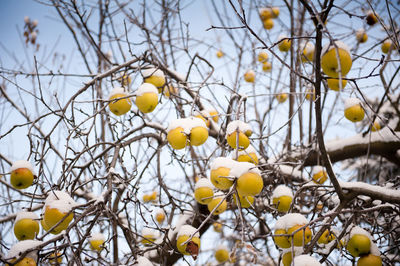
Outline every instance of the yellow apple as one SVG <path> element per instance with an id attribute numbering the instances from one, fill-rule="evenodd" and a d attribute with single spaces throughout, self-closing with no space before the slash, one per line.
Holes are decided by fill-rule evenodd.
<path id="1" fill-rule="evenodd" d="M 276 229 L 274 232 L 274 234 L 273 239 L 276 245 L 281 248 L 286 249 L 291 247 L 291 243 L 288 236 L 284 236 L 288 233 L 287 232 L 285 229 Z"/>
<path id="2" fill-rule="evenodd" d="M 378 256 L 371 254 L 370 254 L 360 257 L 357 263 L 357 266 L 382 266 L 382 260 L 380 256 Z"/>
<path id="3" fill-rule="evenodd" d="M 358 257 L 361 255 L 369 254 L 371 246 L 371 241 L 368 236 L 361 234 L 354 234 L 349 240 L 346 247 L 350 254 L 354 257 Z"/>
<path id="4" fill-rule="evenodd" d="M 303 52 L 301 58 L 302 62 L 306 62 L 308 61 L 312 62 L 314 59 L 315 48 L 313 44 L 311 42 L 307 42 L 304 47 Z"/>
<path id="5" fill-rule="evenodd" d="M 284 253 L 282 257 L 282 262 L 283 266 L 291 266 L 292 260 L 292 256 L 293 258 L 292 252 L 289 251 L 289 252 Z"/>
<path id="6" fill-rule="evenodd" d="M 266 62 L 268 59 L 268 55 L 265 51 L 261 51 L 258 55 L 258 61 L 261 62 Z"/>
<path id="7" fill-rule="evenodd" d="M 302 246 L 310 242 L 312 237 L 312 232 L 310 228 L 308 227 L 305 228 L 300 230 L 295 233 L 294 232 L 300 228 L 304 226 L 305 225 L 296 225 L 288 229 L 287 233 L 291 235 L 292 233 L 293 235 L 289 237 L 289 241 L 293 241 L 294 246 Z M 303 241 L 304 239 L 304 243 L 303 245 Z"/>
<path id="8" fill-rule="evenodd" d="M 188 243 L 192 242 L 193 244 L 197 245 L 198 249 L 200 249 L 200 243 L 201 245 L 200 239 L 198 236 L 194 236 L 191 240 L 191 241 L 185 244 L 182 243 L 186 242 L 189 238 L 191 236 L 187 235 L 179 235 L 177 239 L 177 247 L 178 251 L 184 255 L 193 255 L 189 252 L 191 251 L 187 249 Z"/>
<path id="9" fill-rule="evenodd" d="M 219 115 L 217 111 L 215 110 L 210 110 L 209 113 L 210 117 L 214 120 L 215 123 L 218 123 L 219 119 Z"/>
<path id="10" fill-rule="evenodd" d="M 132 104 L 131 100 L 128 98 L 121 99 L 117 100 L 113 100 L 120 98 L 125 97 L 129 94 L 123 93 L 119 93 L 112 95 L 109 99 L 110 101 L 108 105 L 109 108 L 112 113 L 119 116 L 124 114 L 130 111 Z"/>
<path id="11" fill-rule="evenodd" d="M 216 53 L 217 58 L 220 58 L 224 56 L 224 53 L 220 50 L 219 49 Z"/>
<path id="12" fill-rule="evenodd" d="M 148 92 L 141 95 L 138 95 L 136 98 L 135 103 L 140 111 L 144 113 L 149 113 L 153 111 L 156 107 L 158 103 L 158 97 L 157 93 L 152 92 Z"/>
<path id="13" fill-rule="evenodd" d="M 250 145 L 250 141 L 249 139 L 243 132 L 239 131 L 240 132 L 234 132 L 228 135 L 226 139 L 231 148 L 236 149 L 237 147 L 237 135 L 239 139 L 239 148 L 241 149 L 245 149 Z"/>
<path id="14" fill-rule="evenodd" d="M 253 83 L 255 80 L 255 76 L 256 76 L 254 71 L 253 70 L 249 70 L 247 71 L 246 71 L 244 75 L 244 79 L 246 82 Z"/>
<path id="15" fill-rule="evenodd" d="M 315 96 L 315 90 L 313 89 L 309 89 L 309 88 L 305 90 L 305 98 L 310 101 L 315 101 L 316 97 Z"/>
<path id="16" fill-rule="evenodd" d="M 222 232 L 222 224 L 219 222 L 215 222 L 214 221 L 213 226 L 214 231 L 219 233 Z"/>
<path id="17" fill-rule="evenodd" d="M 364 110 L 360 104 L 356 104 L 358 105 L 354 105 L 345 109 L 344 114 L 347 119 L 353 122 L 358 122 L 363 120 L 365 115 L 365 111 Z"/>
<path id="18" fill-rule="evenodd" d="M 272 10 L 272 18 L 277 18 L 279 16 L 280 12 L 279 7 L 273 7 L 271 8 Z"/>
<path id="19" fill-rule="evenodd" d="M 357 30 L 356 33 L 356 38 L 359 43 L 364 43 L 368 40 L 368 36 L 365 31 L 365 30 L 361 28 L 362 29 Z"/>
<path id="20" fill-rule="evenodd" d="M 229 260 L 229 252 L 226 247 L 221 247 L 223 246 L 219 247 L 218 247 L 215 252 L 215 257 L 218 262 L 219 263 L 223 263 Z"/>
<path id="21" fill-rule="evenodd" d="M 159 236 L 159 232 L 155 230 L 150 228 L 145 227 L 142 229 L 141 236 L 141 243 L 146 246 L 150 246 L 153 245 L 156 240 Z"/>
<path id="22" fill-rule="evenodd" d="M 198 114 L 194 116 L 194 117 L 202 119 L 205 123 L 208 128 L 210 127 L 210 122 L 208 116 L 202 114 Z"/>
<path id="23" fill-rule="evenodd" d="M 143 202 L 147 203 L 148 202 L 150 201 L 150 195 L 146 194 L 144 195 L 143 196 Z"/>
<path id="24" fill-rule="evenodd" d="M 276 95 L 276 99 L 277 99 L 279 103 L 281 103 L 285 102 L 288 98 L 288 94 L 286 93 L 280 93 Z"/>
<path id="25" fill-rule="evenodd" d="M 57 234 L 66 229 L 72 220 L 74 216 L 73 213 L 68 214 L 68 213 L 61 212 L 58 208 L 53 208 L 49 206 L 45 207 L 44 217 L 43 221 L 48 228 L 51 228 L 61 221 L 65 216 L 67 216 L 61 223 L 52 230 L 52 234 L 54 232 Z"/>
<path id="26" fill-rule="evenodd" d="M 289 209 L 291 205 L 292 201 L 293 198 L 289 196 L 285 195 L 284 195 L 277 198 L 273 198 L 273 204 L 274 204 L 276 209 L 280 212 L 287 212 Z"/>
<path id="27" fill-rule="evenodd" d="M 270 72 L 272 68 L 272 66 L 270 62 L 264 62 L 262 68 L 263 71 L 266 72 Z"/>
<path id="28" fill-rule="evenodd" d="M 37 265 L 35 260 L 34 259 L 29 257 L 26 257 L 24 258 L 17 263 L 15 264 L 11 264 L 14 266 L 35 266 Z M 12 259 L 14 260 L 11 260 L 11 263 L 15 261 L 16 261 L 16 259 Z M 11 265 L 7 264 L 5 265 L 9 266 Z"/>
<path id="29" fill-rule="evenodd" d="M 159 224 L 161 225 L 164 221 L 166 217 L 164 212 L 160 212 L 156 214 L 155 218 L 158 223 Z"/>
<path id="30" fill-rule="evenodd" d="M 209 211 L 212 212 L 217 205 L 220 204 L 212 214 L 214 215 L 218 215 L 226 211 L 227 207 L 227 203 L 225 198 L 221 195 L 222 196 L 216 196 L 209 202 L 207 206 Z M 221 204 L 219 203 L 222 202 Z"/>
<path id="31" fill-rule="evenodd" d="M 323 48 L 321 60 L 321 66 L 325 74 L 331 77 L 335 78 L 339 77 L 339 65 L 338 61 L 340 61 L 341 74 L 343 78 L 350 70 L 352 65 L 352 59 L 348 47 L 344 43 L 340 42 L 335 42 L 337 48 L 333 45 L 328 44 Z M 339 57 L 339 60 L 336 58 Z"/>
<path id="32" fill-rule="evenodd" d="M 142 74 L 144 78 L 144 83 L 149 83 L 153 85 L 158 88 L 161 87 L 163 87 L 165 84 L 165 76 L 163 72 L 161 70 L 153 68 L 148 68 L 150 69 L 146 69 L 142 70 Z"/>
<path id="33" fill-rule="evenodd" d="M 172 148 L 177 149 L 177 150 L 185 148 L 187 143 L 187 137 L 185 133 L 184 134 L 184 129 L 181 127 L 177 127 L 177 128 L 170 130 L 167 135 L 167 139 Z"/>
<path id="34" fill-rule="evenodd" d="M 30 218 L 24 218 L 17 221 L 14 226 L 14 233 L 17 239 L 20 241 L 28 239 L 34 239 L 35 237 L 39 232 L 39 225 L 38 221 L 35 220 Z"/>
<path id="35" fill-rule="evenodd" d="M 273 16 L 273 10 L 270 8 L 260 8 L 259 11 L 259 15 L 261 20 L 264 21 L 267 19 L 271 19 Z"/>
<path id="36" fill-rule="evenodd" d="M 374 132 L 379 131 L 381 128 L 381 126 L 379 122 L 378 121 L 374 121 L 374 122 L 371 126 L 371 131 Z"/>
<path id="37" fill-rule="evenodd" d="M 90 242 L 90 246 L 92 250 L 101 251 L 103 248 L 104 243 L 105 243 L 104 239 L 94 239 L 89 241 Z"/>
<path id="38" fill-rule="evenodd" d="M 60 265 L 62 262 L 62 254 L 59 252 L 55 253 L 55 252 L 51 254 L 50 254 L 48 258 L 48 261 L 50 265 Z"/>
<path id="39" fill-rule="evenodd" d="M 242 162 L 247 162 L 255 164 L 258 164 L 258 159 L 257 155 L 253 152 L 246 154 L 242 154 L 238 156 L 237 161 Z"/>
<path id="40" fill-rule="evenodd" d="M 127 74 L 125 74 L 121 76 L 118 79 L 118 80 L 124 88 L 125 87 L 126 87 L 130 85 L 132 80 L 131 81 L 131 77 Z"/>
<path id="41" fill-rule="evenodd" d="M 334 235 L 332 234 L 331 233 L 329 229 L 326 229 L 323 233 L 318 240 L 318 243 L 321 244 L 327 244 L 331 242 L 331 241 L 335 239 Z"/>
<path id="42" fill-rule="evenodd" d="M 271 29 L 274 27 L 274 23 L 273 19 L 270 18 L 268 19 L 263 20 L 263 25 L 264 29 L 270 30 Z"/>
<path id="43" fill-rule="evenodd" d="M 251 207 L 254 203 L 254 197 L 252 196 L 243 196 L 239 194 L 240 206 L 243 208 L 247 208 Z M 238 206 L 239 204 L 239 202 L 237 202 L 237 197 L 235 193 L 233 196 L 233 198 L 235 206 Z"/>
<path id="44" fill-rule="evenodd" d="M 339 83 L 339 79 L 335 78 L 327 78 L 327 84 L 330 89 L 336 91 L 340 91 Z M 347 84 L 347 80 L 343 79 L 346 77 L 342 77 L 342 82 L 341 81 L 342 87 L 343 90 Z"/>
<path id="45" fill-rule="evenodd" d="M 393 44 L 394 43 L 390 40 L 392 39 L 389 39 L 385 40 L 382 44 L 381 49 L 384 54 L 387 54 L 389 51 Z"/>
<path id="46" fill-rule="evenodd" d="M 227 178 L 228 177 L 230 173 L 230 169 L 226 167 L 219 167 L 216 169 L 211 170 L 210 175 L 210 179 L 213 185 L 217 188 L 221 190 L 227 190 L 232 186 L 233 182 L 231 179 Z"/>
<path id="47" fill-rule="evenodd" d="M 236 188 L 238 193 L 243 196 L 255 196 L 259 194 L 262 191 L 263 187 L 263 179 L 258 173 L 248 172 L 243 174 L 237 179 Z"/>
<path id="48" fill-rule="evenodd" d="M 207 205 L 212 199 L 212 198 L 214 195 L 213 189 L 211 187 L 205 186 L 203 187 L 198 187 L 196 188 L 194 193 L 196 201 L 201 204 L 203 205 Z"/>
<path id="49" fill-rule="evenodd" d="M 377 23 L 378 22 L 378 18 L 377 17 L 371 9 L 367 14 L 366 19 L 367 24 L 371 26 Z"/>
<path id="50" fill-rule="evenodd" d="M 288 52 L 290 50 L 291 44 L 291 40 L 289 39 L 285 36 L 280 36 L 278 41 L 279 43 L 278 42 L 278 47 L 281 52 Z"/>
<path id="51" fill-rule="evenodd" d="M 206 128 L 199 126 L 191 129 L 190 134 L 190 145 L 197 146 L 199 146 L 205 143 L 205 142 L 208 138 L 209 134 L 208 135 L 208 131 Z"/>
<path id="52" fill-rule="evenodd" d="M 33 172 L 30 169 L 26 168 L 20 168 L 13 170 L 11 173 L 10 181 L 12 186 L 17 189 L 24 189 L 29 187 L 33 184 L 34 176 Z"/>
<path id="53" fill-rule="evenodd" d="M 327 172 L 323 169 L 321 169 L 319 170 L 314 172 L 312 178 L 314 182 L 314 183 L 319 184 L 323 184 L 328 178 Z"/>
<path id="54" fill-rule="evenodd" d="M 147 235 L 143 235 L 142 238 L 141 243 L 146 246 L 152 245 L 156 240 L 156 239 L 155 235 L 151 234 Z"/>
<path id="55" fill-rule="evenodd" d="M 177 95 L 179 91 L 178 87 L 175 87 L 171 85 L 165 85 L 163 91 L 165 96 L 168 98 L 172 95 Z"/>
<path id="56" fill-rule="evenodd" d="M 157 193 L 158 192 L 154 191 L 149 195 L 149 200 L 155 202 L 157 199 Z"/>

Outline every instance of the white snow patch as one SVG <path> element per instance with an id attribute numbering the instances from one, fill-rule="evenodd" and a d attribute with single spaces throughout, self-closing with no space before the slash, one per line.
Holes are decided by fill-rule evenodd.
<path id="1" fill-rule="evenodd" d="M 343 49 L 349 53 L 350 55 L 350 48 L 344 43 L 340 41 L 336 41 L 335 43 L 338 49 Z M 322 56 L 329 51 L 336 48 L 334 44 L 329 43 L 325 45 L 322 50 L 321 55 Z"/>
<path id="2" fill-rule="evenodd" d="M 45 205 L 48 205 L 51 201 L 60 200 L 67 202 L 69 204 L 73 205 L 77 204 L 75 202 L 68 193 L 64 191 L 63 191 L 54 190 L 50 191 L 45 201 Z"/>
<path id="3" fill-rule="evenodd" d="M 218 245 L 215 249 L 216 251 L 219 250 L 224 250 L 229 251 L 227 247 L 223 244 Z"/>
<path id="4" fill-rule="evenodd" d="M 18 169 L 22 168 L 26 168 L 30 170 L 33 174 L 35 174 L 34 171 L 33 167 L 30 162 L 29 162 L 25 160 L 20 160 L 13 162 L 13 163 L 11 167 L 11 172 Z"/>
<path id="5" fill-rule="evenodd" d="M 377 246 L 372 240 L 371 242 L 370 253 L 373 255 L 378 256 L 382 255 L 381 254 L 378 247 Z"/>
<path id="6" fill-rule="evenodd" d="M 144 68 L 146 69 L 142 69 L 141 73 L 144 78 L 147 78 L 152 76 L 163 77 L 165 78 L 164 72 L 159 69 L 155 68 Z"/>
<path id="7" fill-rule="evenodd" d="M 302 215 L 298 213 L 290 213 L 283 216 L 279 217 L 275 224 L 274 228 L 275 230 L 279 229 L 283 229 L 287 230 L 296 225 L 306 225 L 308 222 L 308 220 Z"/>
<path id="8" fill-rule="evenodd" d="M 395 134 L 392 133 L 389 128 L 385 127 L 380 130 L 375 132 L 371 132 L 367 135 L 363 137 L 361 133 L 351 137 L 344 139 L 339 139 L 326 142 L 326 148 L 328 152 L 332 151 L 341 150 L 348 146 L 359 144 L 367 144 L 373 142 L 390 142 L 399 141 L 400 137 L 400 132 L 395 132 Z"/>
<path id="9" fill-rule="evenodd" d="M 200 236 L 199 232 L 196 232 L 197 229 L 190 225 L 189 225 L 185 224 L 187 225 L 182 225 L 178 233 L 178 237 L 181 236 L 185 235 L 190 236 L 194 235 L 194 237 L 200 237 Z"/>
<path id="10" fill-rule="evenodd" d="M 123 87 L 115 87 L 110 93 L 109 98 L 110 98 L 115 95 L 120 94 L 127 96 L 128 94 Z"/>
<path id="11" fill-rule="evenodd" d="M 353 106 L 360 105 L 362 104 L 360 100 L 357 98 L 349 98 L 345 99 L 344 105 L 344 109 L 347 109 Z"/>
<path id="12" fill-rule="evenodd" d="M 144 84 L 140 85 L 136 92 L 136 96 L 141 96 L 146 93 L 154 93 L 158 95 L 158 89 L 153 84 L 149 83 L 142 83 Z"/>
<path id="13" fill-rule="evenodd" d="M 314 166 L 313 169 L 312 173 L 313 175 L 317 174 L 321 172 L 326 172 L 325 168 L 322 166 Z"/>
<path id="14" fill-rule="evenodd" d="M 91 241 L 100 240 L 105 241 L 105 237 L 104 234 L 103 234 L 99 232 L 97 233 L 95 233 L 91 234 L 91 238 L 90 236 L 89 241 Z"/>
<path id="15" fill-rule="evenodd" d="M 142 266 L 154 266 L 147 258 L 142 256 L 138 256 L 137 258 L 137 262 L 133 265 Z"/>
<path id="16" fill-rule="evenodd" d="M 369 232 L 368 232 L 360 227 L 358 226 L 354 226 L 351 230 L 349 235 L 349 239 L 351 239 L 354 235 L 358 234 L 356 235 L 364 235 L 368 237 L 371 241 L 371 243 L 373 239 Z"/>
<path id="17" fill-rule="evenodd" d="M 58 209 L 60 212 L 65 214 L 71 211 L 73 207 L 73 205 L 67 203 L 66 201 L 62 200 L 56 200 L 52 201 L 48 204 L 46 204 L 46 208 L 48 207 L 50 209 Z"/>
<path id="18" fill-rule="evenodd" d="M 142 236 L 147 237 L 157 238 L 159 236 L 159 232 L 158 231 L 151 228 L 144 227 L 142 230 Z"/>
<path id="19" fill-rule="evenodd" d="M 214 187 L 213 185 L 208 178 L 201 178 L 196 182 L 195 186 L 195 190 L 199 189 L 197 188 L 207 187 L 213 189 Z"/>
<path id="20" fill-rule="evenodd" d="M 254 173 L 260 175 L 261 175 L 261 171 L 252 163 L 246 162 L 242 162 L 234 161 L 235 163 L 231 169 L 230 171 L 230 175 L 232 176 L 239 177 L 244 174 L 247 173 Z"/>
<path id="21" fill-rule="evenodd" d="M 369 190 L 389 196 L 393 197 L 400 198 L 400 190 L 385 188 L 387 187 L 382 187 L 377 185 L 373 185 L 362 182 L 347 182 L 339 181 L 340 186 L 344 189 L 350 189 L 352 188 Z"/>
<path id="22" fill-rule="evenodd" d="M 212 169 L 210 170 L 215 170 L 221 167 L 232 169 L 236 163 L 236 161 L 231 159 L 232 158 L 222 157 L 218 157 L 214 159 L 210 167 Z"/>
<path id="23" fill-rule="evenodd" d="M 278 198 L 282 196 L 289 196 L 293 198 L 293 194 L 292 190 L 288 187 L 284 185 L 278 185 L 274 190 L 272 196 L 272 198 Z"/>
<path id="24" fill-rule="evenodd" d="M 285 39 L 289 37 L 285 34 L 280 34 L 278 37 L 278 42 L 284 39 Z"/>
<path id="25" fill-rule="evenodd" d="M 32 212 L 21 211 L 16 214 L 16 216 L 15 223 L 20 220 L 23 219 L 28 219 L 37 220 L 39 219 L 37 215 L 36 214 Z"/>
<path id="26" fill-rule="evenodd" d="M 294 257 L 293 264 L 297 266 L 321 266 L 321 264 L 314 258 L 308 255 L 302 255 Z"/>
<path id="27" fill-rule="evenodd" d="M 34 240 L 25 240 L 18 242 L 14 245 L 11 248 L 8 253 L 7 258 L 7 259 L 16 258 L 26 251 L 26 250 L 34 248 L 42 244 L 42 241 Z M 37 260 L 37 251 L 35 250 L 33 251 L 28 253 L 25 257 L 28 257 L 34 259 L 36 262 Z"/>
<path id="28" fill-rule="evenodd" d="M 238 120 L 234 120 L 229 123 L 226 130 L 226 136 L 230 135 L 231 134 L 237 130 L 242 131 L 240 132 L 245 132 L 249 130 L 251 131 L 251 129 L 250 125 L 242 121 Z"/>
<path id="29" fill-rule="evenodd" d="M 176 76 L 180 81 L 185 81 L 186 77 L 187 76 L 183 74 L 171 69 L 168 69 L 169 71 L 170 72 Z"/>
<path id="30" fill-rule="evenodd" d="M 168 128 L 167 127 L 167 132 L 168 132 L 179 127 L 183 128 L 184 133 L 186 134 L 190 134 L 191 129 L 192 129 L 196 127 L 202 127 L 206 129 L 207 129 L 207 127 L 205 123 L 201 118 L 193 117 L 189 117 L 187 118 L 183 118 L 174 120 L 170 122 Z"/>

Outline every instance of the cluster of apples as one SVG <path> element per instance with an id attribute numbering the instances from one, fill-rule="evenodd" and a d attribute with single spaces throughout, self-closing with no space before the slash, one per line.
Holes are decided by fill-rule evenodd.
<path id="1" fill-rule="evenodd" d="M 144 81 L 143 85 L 140 85 L 135 94 L 136 96 L 135 103 L 139 110 L 143 113 L 149 113 L 153 111 L 156 107 L 158 103 L 158 93 L 162 93 L 163 89 L 168 96 L 172 93 L 176 93 L 178 91 L 175 88 L 169 85 L 168 86 L 164 86 L 166 82 L 164 73 L 160 69 L 154 68 L 146 68 L 148 69 L 143 69 L 142 73 Z M 112 113 L 119 116 L 126 114 L 131 109 L 132 103 L 131 99 L 129 94 L 124 87 L 128 85 L 131 81 L 129 76 L 124 75 L 121 79 L 121 83 L 123 87 L 114 88 L 111 92 L 109 96 L 109 108 Z"/>
<path id="2" fill-rule="evenodd" d="M 354 226 L 348 235 L 346 246 L 346 248 L 350 254 L 354 257 L 359 257 L 357 264 L 359 266 L 382 266 L 382 260 L 380 256 L 380 253 L 376 245 L 372 240 L 372 236 L 365 230 L 357 226 Z"/>
<path id="3" fill-rule="evenodd" d="M 44 209 L 43 218 L 41 219 L 33 212 L 22 211 L 17 213 L 13 229 L 15 237 L 20 241 L 24 243 L 20 246 L 31 243 L 35 243 L 30 241 L 37 241 L 35 239 L 39 232 L 39 220 L 45 232 L 51 230 L 51 233 L 57 234 L 66 229 L 73 218 L 72 208 L 76 205 L 73 200 L 67 193 L 60 191 L 52 191 L 46 199 Z M 36 259 L 28 256 L 19 261 L 16 265 L 36 265 Z M 59 261 L 58 255 L 52 253 L 53 257 L 48 258 Z"/>
<path id="4" fill-rule="evenodd" d="M 265 72 L 270 72 L 272 68 L 272 66 L 270 62 L 268 60 L 269 57 L 267 52 L 263 51 L 259 52 L 259 53 L 257 57 L 257 61 L 261 63 L 262 63 L 262 70 Z"/>
<path id="5" fill-rule="evenodd" d="M 167 129 L 167 139 L 169 143 L 173 148 L 177 150 L 185 148 L 188 145 L 199 146 L 205 143 L 209 136 L 208 132 L 208 128 L 206 124 L 203 119 L 196 117 L 189 117 L 173 120 L 169 125 Z"/>
<path id="6" fill-rule="evenodd" d="M 259 16 L 263 24 L 263 27 L 268 30 L 272 29 L 274 25 L 274 19 L 278 17 L 280 13 L 279 7 L 264 7 L 259 9 Z"/>
<path id="7" fill-rule="evenodd" d="M 367 13 L 366 18 L 366 23 L 371 26 L 375 25 L 378 21 L 378 15 L 373 10 L 369 10 Z M 393 49 L 393 42 L 389 37 L 382 42 L 381 49 L 381 51 L 385 54 L 387 54 L 392 47 Z M 364 35 L 360 35 L 362 34 L 362 29 L 360 29 L 356 34 L 357 40 L 360 42 L 366 42 L 368 38 L 364 29 Z"/>
<path id="8" fill-rule="evenodd" d="M 148 194 L 144 194 L 142 198 L 144 203 L 151 202 L 155 202 L 157 199 L 157 192 L 155 191 L 151 192 L 153 193 Z"/>

